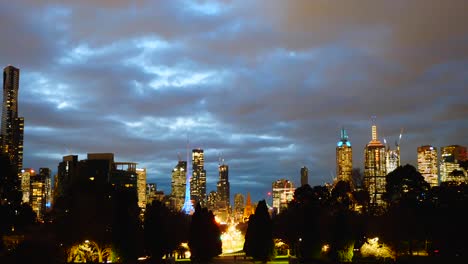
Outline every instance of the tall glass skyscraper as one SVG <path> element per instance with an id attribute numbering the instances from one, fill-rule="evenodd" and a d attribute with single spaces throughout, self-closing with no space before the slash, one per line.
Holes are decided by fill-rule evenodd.
<path id="1" fill-rule="evenodd" d="M 301 186 L 305 186 L 304 185 L 308 184 L 308 176 L 309 176 L 308 172 L 308 168 L 305 166 L 303 166 L 300 171 L 301 179 Z"/>
<path id="2" fill-rule="evenodd" d="M 384 205 L 384 202 L 381 195 L 385 192 L 386 178 L 386 150 L 384 145 L 378 140 L 377 133 L 377 127 L 374 123 L 372 126 L 372 137 L 370 142 L 366 146 L 364 152 L 365 156 L 364 161 L 364 187 L 368 190 L 370 197 L 370 206 L 376 207 Z"/>
<path id="3" fill-rule="evenodd" d="M 430 184 L 431 187 L 437 186 L 439 185 L 438 174 L 438 157 L 437 150 L 434 146 L 426 145 L 425 146 L 421 146 L 417 148 L 417 154 L 418 170 L 424 178 L 426 182 Z"/>
<path id="4" fill-rule="evenodd" d="M 175 210 L 180 211 L 182 208 L 184 204 L 185 198 L 186 184 L 187 172 L 186 173 L 187 167 L 187 163 L 188 162 L 179 160 L 177 165 L 176 165 L 172 171 L 172 179 L 171 183 L 172 187 L 171 195 L 174 202 L 173 206 Z"/>
<path id="5" fill-rule="evenodd" d="M 9 156 L 11 162 L 17 169 L 18 176 L 20 175 L 23 164 L 23 146 L 24 124 L 24 117 L 18 117 L 18 104 L 19 78 L 20 70 L 12 66 L 8 66 L 4 68 L 3 77 L 3 96 L 2 115 L 0 137 L 1 151 Z"/>
<path id="6" fill-rule="evenodd" d="M 452 182 L 460 184 L 461 183 L 467 183 L 467 172 L 460 166 L 459 162 L 467 160 L 467 151 L 466 147 L 458 145 L 451 145 L 449 146 L 441 147 L 440 175 L 441 182 Z"/>
<path id="7" fill-rule="evenodd" d="M 229 173 L 229 166 L 225 164 L 223 163 L 219 165 L 218 169 L 219 173 L 219 180 L 217 184 L 217 193 L 219 201 L 219 204 L 221 208 L 229 209 L 230 207 L 230 194 Z"/>
<path id="8" fill-rule="evenodd" d="M 204 168 L 204 153 L 203 149 L 197 148 L 192 150 L 192 176 L 190 180 L 190 189 L 191 199 L 202 204 L 200 205 L 204 205 L 206 198 L 206 171 Z"/>
<path id="9" fill-rule="evenodd" d="M 336 167 L 337 165 L 336 173 L 338 181 L 346 181 L 352 184 L 352 149 L 350 141 L 348 140 L 348 136 L 344 127 L 341 131 L 341 140 L 337 143 L 336 152 Z"/>

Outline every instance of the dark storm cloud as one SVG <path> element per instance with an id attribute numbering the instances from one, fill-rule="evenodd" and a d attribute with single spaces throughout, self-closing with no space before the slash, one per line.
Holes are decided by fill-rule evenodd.
<path id="1" fill-rule="evenodd" d="M 153 181 L 170 193 L 170 173 L 179 156 L 185 160 L 187 139 L 191 148 L 204 148 L 209 191 L 215 188 L 219 158 L 223 157 L 230 168 L 231 193 L 250 192 L 254 201 L 264 197 L 275 179 L 287 178 L 298 184 L 300 167 L 309 167 L 311 185 L 317 185 L 332 181 L 335 171 L 335 148 L 341 126 L 347 128 L 353 148 L 354 167 L 362 167 L 364 146 L 370 139 L 370 117 L 376 114 L 380 137 L 393 145 L 403 127 L 402 162 L 416 164 L 416 146 L 431 144 L 437 147 L 453 144 L 468 145 L 464 132 L 467 128 L 468 38 L 466 7 L 463 1 L 270 1 L 98 1 L 22 1 L 0 5 L 0 61 L 2 65 L 12 64 L 21 68 L 20 93 L 20 115 L 25 116 L 25 167 L 49 167 L 55 170 L 63 155 L 78 154 L 83 160 L 89 152 L 114 152 L 117 161 L 133 161 L 148 169 L 148 181 Z"/>

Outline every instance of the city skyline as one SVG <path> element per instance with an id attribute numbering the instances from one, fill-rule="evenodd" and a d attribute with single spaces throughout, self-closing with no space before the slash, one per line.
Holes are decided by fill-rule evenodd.
<path id="1" fill-rule="evenodd" d="M 300 186 L 300 168 L 308 167 L 309 183 L 313 186 L 332 182 L 336 172 L 336 143 L 344 126 L 353 146 L 353 167 L 364 171 L 364 147 L 371 137 L 371 116 L 376 115 L 380 141 L 395 142 L 404 127 L 401 143 L 401 165 L 410 164 L 417 167 L 417 147 L 427 145 L 439 148 L 451 145 L 467 146 L 467 113 L 468 29 L 462 1 L 413 1 L 409 3 L 362 1 L 333 2 L 298 1 L 292 4 L 287 1 L 249 1 L 245 2 L 213 1 L 167 1 L 153 4 L 123 1 L 60 4 L 49 1 L 23 1 L 0 3 L 0 35 L 7 36 L 0 44 L 0 66 L 12 65 L 20 69 L 18 115 L 24 118 L 24 147 L 23 168 L 50 168 L 54 174 L 63 156 L 78 155 L 81 160 L 88 153 L 114 153 L 117 160 L 137 162 L 139 168 L 147 168 L 147 182 L 154 182 L 169 195 L 171 188 L 171 173 L 178 160 L 178 153 L 185 153 L 185 141 L 188 136 L 191 147 L 204 149 L 207 191 L 216 190 L 219 156 L 223 157 L 228 165 L 231 194 L 249 192 L 254 202 L 266 197 L 273 181 L 285 178 Z"/>

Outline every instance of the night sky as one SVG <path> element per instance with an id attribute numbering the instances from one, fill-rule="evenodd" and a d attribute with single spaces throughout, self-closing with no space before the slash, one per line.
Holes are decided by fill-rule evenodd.
<path id="1" fill-rule="evenodd" d="M 345 1 L 251 1 L 151 1 L 109 0 L 51 1 L 21 0 L 0 2 L 0 66 L 14 65 L 20 69 L 19 115 L 25 117 L 24 168 L 50 167 L 54 174 L 63 155 L 74 154 L 85 160 L 87 152 L 113 152 L 117 161 L 137 162 L 148 170 L 148 182 L 156 182 L 165 193 L 170 193 L 171 171 L 180 156 L 185 160 L 187 139 L 191 148 L 204 148 L 207 174 L 207 191 L 215 190 L 218 179 L 217 165 L 221 156 L 228 165 L 232 194 L 250 192 L 254 201 L 265 198 L 274 180 L 284 178 L 299 184 L 301 166 L 309 167 L 309 183 L 313 186 L 331 182 L 335 173 L 335 149 L 342 126 L 347 129 L 352 146 L 354 167 L 363 168 L 364 146 L 371 138 L 371 116 L 376 116 L 380 141 L 384 138 L 393 147 L 403 127 L 401 143 L 402 163 L 416 164 L 416 147 L 429 144 L 438 148 L 453 144 L 468 146 L 468 2 L 447 0 L 377 1 L 373 0 Z"/>

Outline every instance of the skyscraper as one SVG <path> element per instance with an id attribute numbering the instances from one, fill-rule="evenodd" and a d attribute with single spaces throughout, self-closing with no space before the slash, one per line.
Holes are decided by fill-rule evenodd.
<path id="1" fill-rule="evenodd" d="M 287 207 L 288 203 L 289 202 L 293 199 L 294 195 L 295 188 L 294 183 L 290 181 L 285 179 L 279 179 L 272 183 L 272 196 L 273 210 L 278 214 Z"/>
<path id="2" fill-rule="evenodd" d="M 424 178 L 426 182 L 430 184 L 431 187 L 437 186 L 439 185 L 438 174 L 438 157 L 437 150 L 434 146 L 426 145 L 425 146 L 421 146 L 417 148 L 417 154 L 418 170 Z"/>
<path id="3" fill-rule="evenodd" d="M 24 124 L 24 117 L 18 117 L 18 104 L 19 78 L 20 70 L 12 66 L 8 66 L 4 68 L 3 77 L 3 94 L 2 115 L 0 136 L 1 142 L 1 151 L 9 156 L 10 161 L 17 170 L 18 176 L 20 175 L 22 167 L 23 157 L 23 146 Z"/>
<path id="4" fill-rule="evenodd" d="M 467 151 L 466 147 L 458 145 L 452 145 L 446 146 L 441 148 L 440 176 L 441 183 L 443 182 L 447 182 L 466 183 L 467 172 L 460 166 L 459 162 L 467 160 Z"/>
<path id="5" fill-rule="evenodd" d="M 390 147 L 387 143 L 385 139 L 384 138 L 384 142 L 386 146 L 385 158 L 386 162 L 386 172 L 387 174 L 391 172 L 400 166 L 400 141 L 402 136 L 403 128 L 400 134 L 398 141 L 395 142 L 396 149 L 390 149 Z"/>
<path id="6" fill-rule="evenodd" d="M 43 220 L 44 215 L 46 208 L 46 186 L 48 179 L 50 179 L 50 168 L 40 168 L 39 173 L 31 177 L 30 200 L 30 204 L 33 210 L 36 214 L 39 221 Z"/>
<path id="7" fill-rule="evenodd" d="M 364 151 L 365 156 L 364 161 L 364 185 L 369 193 L 370 197 L 370 203 L 374 208 L 377 206 L 382 206 L 384 202 L 381 195 L 385 192 L 386 178 L 386 173 L 385 146 L 378 140 L 377 133 L 377 126 L 373 122 L 372 129 L 372 137 L 370 142 L 366 146 Z"/>
<path id="8" fill-rule="evenodd" d="M 138 168 L 136 169 L 137 177 L 137 188 L 138 204 L 140 208 L 140 209 L 144 210 L 146 207 L 147 200 L 146 195 L 146 168 Z"/>
<path id="9" fill-rule="evenodd" d="M 21 170 L 20 178 L 21 180 L 21 189 L 20 189 L 22 193 L 22 202 L 24 203 L 28 203 L 30 202 L 31 188 L 31 182 L 32 178 L 36 175 L 36 171 L 34 169 L 30 168 L 26 168 Z"/>
<path id="10" fill-rule="evenodd" d="M 301 169 L 300 173 L 301 175 L 301 186 L 303 186 L 307 184 L 308 184 L 308 168 L 305 166 L 304 165 Z"/>
<path id="11" fill-rule="evenodd" d="M 234 193 L 234 205 L 233 212 L 234 218 L 236 222 L 240 222 L 243 221 L 243 217 L 244 207 L 245 206 L 244 201 L 244 195 L 240 193 L 236 193 L 235 195 Z"/>
<path id="12" fill-rule="evenodd" d="M 185 198 L 186 184 L 187 168 L 187 163 L 188 162 L 179 160 L 177 165 L 176 165 L 172 171 L 172 178 L 171 185 L 172 189 L 171 194 L 173 202 L 172 206 L 176 211 L 180 211 L 182 208 L 184 204 Z"/>
<path id="13" fill-rule="evenodd" d="M 336 173 L 338 181 L 346 181 L 352 184 L 352 149 L 350 141 L 348 140 L 348 136 L 345 129 L 342 127 L 341 134 L 341 140 L 337 143 L 336 152 L 336 163 L 337 169 Z"/>
<path id="14" fill-rule="evenodd" d="M 197 148 L 192 150 L 192 176 L 190 180 L 190 189 L 191 199 L 204 205 L 206 197 L 206 171 L 204 168 L 204 153 L 203 149 Z"/>
<path id="15" fill-rule="evenodd" d="M 219 176 L 219 180 L 217 184 L 217 193 L 219 201 L 219 204 L 220 208 L 230 209 L 230 191 L 229 176 L 228 178 L 229 172 L 229 166 L 223 163 L 218 166 Z"/>

